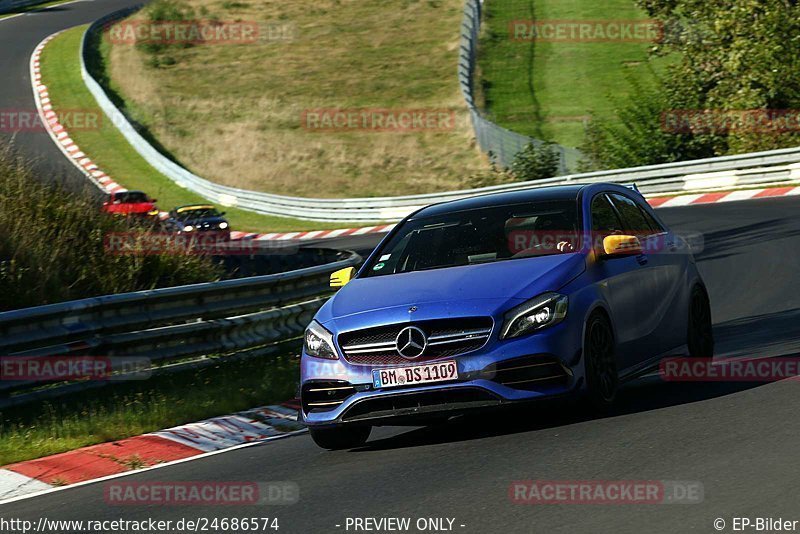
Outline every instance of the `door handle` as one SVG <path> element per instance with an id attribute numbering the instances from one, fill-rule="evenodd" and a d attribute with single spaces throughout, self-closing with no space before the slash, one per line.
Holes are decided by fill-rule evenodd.
<path id="1" fill-rule="evenodd" d="M 648 263 L 648 259 L 646 255 L 642 254 L 641 254 L 637 256 L 636 257 L 637 262 L 641 265 L 645 265 Z"/>

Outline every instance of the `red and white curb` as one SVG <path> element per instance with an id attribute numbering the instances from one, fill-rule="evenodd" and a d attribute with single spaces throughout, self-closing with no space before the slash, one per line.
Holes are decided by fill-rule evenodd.
<path id="1" fill-rule="evenodd" d="M 246 444 L 261 442 L 304 432 L 306 427 L 297 421 L 299 405 L 296 400 L 276 405 L 272 405 L 205 420 L 126 439 L 87 447 L 34 460 L 7 465 L 0 469 L 0 503 L 58 487 L 77 484 L 111 476 L 124 474 Z"/>
<path id="2" fill-rule="evenodd" d="M 396 225 L 392 224 L 383 225 L 359 228 L 295 232 L 258 234 L 260 233 L 231 232 L 232 239 L 273 240 L 283 241 L 286 240 L 302 240 L 325 239 L 380 233 L 388 233 Z"/>
<path id="3" fill-rule="evenodd" d="M 48 133 L 56 145 L 69 160 L 88 178 L 104 192 L 109 194 L 126 190 L 98 167 L 79 147 L 72 139 L 53 108 L 47 86 L 43 83 L 41 70 L 40 57 L 47 43 L 62 32 L 57 32 L 47 37 L 35 47 L 30 62 L 30 71 L 35 103 L 43 123 Z"/>
<path id="4" fill-rule="evenodd" d="M 68 159 L 85 175 L 105 193 L 113 193 L 127 190 L 95 164 L 72 140 L 51 104 L 47 87 L 42 81 L 40 65 L 40 56 L 46 44 L 60 33 L 58 32 L 44 39 L 36 48 L 31 58 L 31 77 L 36 104 L 44 125 L 52 139 Z M 800 194 L 800 186 L 782 186 L 765 188 L 691 194 L 684 193 L 657 197 L 646 199 L 655 208 L 662 208 L 776 197 Z M 274 233 L 252 233 L 235 231 L 230 233 L 233 239 L 245 239 L 259 241 L 282 241 L 328 239 L 389 232 L 395 225 L 390 224 L 358 228 Z M 161 219 L 166 218 L 166 212 L 161 212 Z"/>
<path id="5" fill-rule="evenodd" d="M 747 200 L 756 199 L 800 195 L 800 186 L 783 186 L 758 189 L 739 190 L 724 192 L 712 192 L 696 194 L 686 194 L 670 196 L 656 197 L 647 199 L 648 203 L 655 208 L 659 208 L 678 207 L 682 206 Z"/>
<path id="6" fill-rule="evenodd" d="M 109 194 L 127 190 L 114 180 L 86 155 L 72 139 L 59 118 L 51 103 L 47 86 L 43 83 L 40 60 L 41 54 L 48 42 L 62 32 L 58 32 L 44 39 L 35 49 L 31 57 L 30 67 L 34 98 L 43 123 L 50 136 L 65 156 L 86 176 L 105 193 Z M 261 233 L 231 232 L 232 239 L 247 239 L 269 241 L 276 240 L 280 241 L 323 239 L 389 232 L 394 224 L 358 228 L 276 233 Z M 159 215 L 163 220 L 168 215 L 165 211 Z"/>

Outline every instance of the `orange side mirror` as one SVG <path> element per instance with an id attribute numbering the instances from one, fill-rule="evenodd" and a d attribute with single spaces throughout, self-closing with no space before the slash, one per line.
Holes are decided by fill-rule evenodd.
<path id="1" fill-rule="evenodd" d="M 637 255 L 642 253 L 642 247 L 640 241 L 636 236 L 628 235 L 611 235 L 604 238 L 603 243 L 604 252 L 606 256 L 614 256 Z"/>

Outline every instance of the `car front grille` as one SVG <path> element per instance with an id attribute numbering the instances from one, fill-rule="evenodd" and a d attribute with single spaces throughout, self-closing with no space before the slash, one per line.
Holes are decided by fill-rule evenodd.
<path id="1" fill-rule="evenodd" d="M 351 364 L 376 366 L 387 365 L 407 365 L 411 363 L 425 362 L 458 355 L 479 349 L 485 345 L 491 334 L 493 326 L 492 317 L 474 317 L 472 318 L 442 319 L 390 325 L 339 334 L 338 340 L 345 359 Z M 419 328 L 427 335 L 427 345 L 425 350 L 419 357 L 411 359 L 404 358 L 397 351 L 396 340 L 400 332 L 409 325 Z"/>

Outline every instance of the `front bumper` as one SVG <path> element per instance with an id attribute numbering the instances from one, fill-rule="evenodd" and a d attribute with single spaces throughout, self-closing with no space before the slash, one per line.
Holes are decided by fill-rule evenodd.
<path id="1" fill-rule="evenodd" d="M 512 403 L 565 396 L 581 388 L 584 381 L 581 354 L 582 329 L 567 321 L 537 334 L 510 340 L 498 340 L 497 331 L 481 350 L 435 361 L 456 360 L 460 379 L 455 381 L 408 387 L 377 389 L 373 387 L 372 370 L 379 367 L 353 365 L 344 360 L 326 360 L 310 357 L 304 353 L 302 357 L 301 380 L 302 419 L 308 425 L 373 424 L 397 424 L 428 416 L 447 416 L 475 409 L 496 407 Z M 330 395 L 329 402 L 320 402 L 319 395 Z"/>

